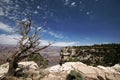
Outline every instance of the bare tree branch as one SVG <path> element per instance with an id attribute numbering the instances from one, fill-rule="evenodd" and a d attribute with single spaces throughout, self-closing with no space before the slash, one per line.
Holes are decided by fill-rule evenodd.
<path id="1" fill-rule="evenodd" d="M 22 36 L 21 37 L 18 41 L 18 47 L 15 53 L 8 59 L 9 63 L 9 67 L 10 65 L 8 72 L 8 74 L 13 75 L 14 75 L 15 72 L 14 72 L 17 67 L 18 63 L 18 62 L 27 57 L 31 54 L 39 54 L 40 56 L 39 51 L 40 51 L 50 46 L 51 45 L 53 44 L 51 43 L 48 44 L 48 45 L 41 48 L 39 47 L 40 43 L 39 31 L 43 30 L 41 29 L 38 30 L 38 28 L 33 29 L 31 28 L 32 24 L 32 19 L 30 15 L 29 18 L 25 21 L 19 21 L 19 25 L 20 25 L 18 33 Z M 41 27 L 43 27 L 47 24 L 45 24 Z"/>

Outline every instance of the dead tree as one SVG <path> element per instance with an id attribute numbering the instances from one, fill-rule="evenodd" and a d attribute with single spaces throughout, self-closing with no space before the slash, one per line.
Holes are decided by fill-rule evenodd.
<path id="1" fill-rule="evenodd" d="M 32 22 L 31 17 L 29 18 L 25 21 L 19 21 L 20 26 L 19 26 L 18 30 L 19 29 L 18 33 L 21 35 L 20 39 L 18 40 L 18 44 L 16 45 L 18 45 L 17 49 L 15 53 L 13 53 L 13 55 L 9 58 L 7 60 L 9 63 L 9 67 L 7 75 L 10 76 L 15 76 L 16 70 L 16 69 L 18 66 L 18 62 L 27 57 L 31 54 L 39 54 L 40 56 L 39 51 L 40 51 L 50 46 L 51 44 L 50 42 L 49 45 L 45 46 L 41 48 L 39 46 L 40 42 L 40 38 L 38 34 L 41 29 L 34 28 L 34 26 L 32 29 Z"/>

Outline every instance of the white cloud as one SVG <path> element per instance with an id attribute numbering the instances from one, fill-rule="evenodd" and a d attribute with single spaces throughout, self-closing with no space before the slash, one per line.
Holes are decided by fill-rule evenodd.
<path id="1" fill-rule="evenodd" d="M 4 12 L 2 8 L 0 6 L 0 16 L 3 16 L 4 14 Z"/>
<path id="2" fill-rule="evenodd" d="M 18 40 L 16 39 L 20 39 L 20 36 L 16 35 L 11 35 L 1 34 L 0 37 L 0 44 L 7 44 L 12 45 L 16 45 Z M 41 40 L 41 44 L 39 44 L 43 46 L 48 45 L 48 41 L 46 40 Z"/>
<path id="3" fill-rule="evenodd" d="M 87 15 L 91 14 L 89 13 L 91 12 L 86 12 Z"/>
<path id="4" fill-rule="evenodd" d="M 54 42 L 46 40 L 41 40 L 41 44 L 40 45 L 44 46 L 49 44 L 49 42 L 54 43 L 50 46 L 76 46 L 80 44 L 77 42 L 64 42 L 58 41 L 60 42 Z"/>
<path id="5" fill-rule="evenodd" d="M 65 0 L 65 1 L 64 5 L 68 5 L 69 4 L 69 0 Z"/>
<path id="6" fill-rule="evenodd" d="M 75 7 L 76 5 L 75 1 L 74 3 L 73 1 L 71 4 L 71 7 Z"/>
<path id="7" fill-rule="evenodd" d="M 12 28 L 9 26 L 5 24 L 0 22 L 0 30 L 2 30 L 8 32 L 13 32 L 14 31 L 13 28 Z"/>
<path id="8" fill-rule="evenodd" d="M 38 4 L 37 9 L 40 9 L 40 6 Z"/>
<path id="9" fill-rule="evenodd" d="M 48 31 L 44 29 L 42 29 L 42 32 L 47 33 Z"/>
<path id="10" fill-rule="evenodd" d="M 20 36 L 15 34 L 16 35 L 11 35 L 1 34 L 0 37 L 0 44 L 5 44 L 16 45 L 18 40 L 16 39 L 20 39 Z M 49 42 L 54 43 L 50 46 L 75 46 L 79 44 L 78 42 L 56 42 L 45 40 L 39 40 L 41 41 L 40 46 L 44 46 L 49 44 Z"/>
<path id="11" fill-rule="evenodd" d="M 54 42 L 56 43 L 52 45 L 54 46 L 74 46 L 78 45 L 78 42 Z"/>
<path id="12" fill-rule="evenodd" d="M 80 5 L 81 4 L 84 2 L 80 1 Z"/>
<path id="13" fill-rule="evenodd" d="M 10 3 L 9 2 L 11 1 L 9 0 L 2 0 L 2 2 Z"/>
<path id="14" fill-rule="evenodd" d="M 16 35 L 11 35 L 1 34 L 0 37 L 0 44 L 9 44 L 16 45 L 17 44 L 17 40 L 15 40 L 20 38 L 20 36 L 19 36 L 15 34 Z"/>
<path id="15" fill-rule="evenodd" d="M 60 38 L 60 39 L 64 38 L 62 34 L 58 34 L 51 31 L 47 32 L 52 36 L 54 36 L 56 38 Z"/>
<path id="16" fill-rule="evenodd" d="M 62 39 L 63 38 L 65 37 L 61 34 L 55 33 L 55 32 L 43 29 L 42 28 L 42 32 L 46 33 L 56 38 Z"/>
<path id="17" fill-rule="evenodd" d="M 38 11 L 36 10 L 35 9 L 34 14 L 38 14 Z"/>
<path id="18" fill-rule="evenodd" d="M 8 12 L 9 8 L 8 10 L 8 5 L 6 4 L 9 4 L 10 0 L 0 0 L 0 6 L 1 4 L 0 9 L 0 16 L 5 16 Z M 6 7 L 6 5 L 7 5 L 7 6 Z"/>
<path id="19" fill-rule="evenodd" d="M 44 46 L 48 45 L 50 41 L 46 40 L 40 40 L 40 46 Z"/>
<path id="20" fill-rule="evenodd" d="M 57 41 L 57 42 L 46 40 L 39 40 L 41 41 L 40 46 L 44 46 L 49 44 L 49 42 L 54 43 L 50 46 L 74 46 L 87 45 L 92 45 L 92 43 L 80 42 L 82 43 L 75 41 L 68 41 L 70 42 L 64 41 Z M 20 36 L 15 34 L 16 35 L 11 35 L 1 34 L 0 37 L 0 44 L 9 44 L 16 45 L 17 44 L 17 40 L 15 39 L 20 39 Z"/>

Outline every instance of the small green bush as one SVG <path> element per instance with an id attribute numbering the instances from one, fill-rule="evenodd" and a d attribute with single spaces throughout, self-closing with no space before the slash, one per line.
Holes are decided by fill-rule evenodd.
<path id="1" fill-rule="evenodd" d="M 28 61 L 32 61 L 31 60 L 36 62 L 39 67 L 42 68 L 46 68 L 48 65 L 48 60 L 46 60 L 43 56 L 36 54 L 30 54 L 32 55 L 28 56 Z"/>
<path id="2" fill-rule="evenodd" d="M 66 79 L 67 80 L 83 80 L 83 79 L 82 75 L 78 72 L 74 70 L 71 70 Z"/>
<path id="3" fill-rule="evenodd" d="M 75 62 L 79 61 L 76 57 L 74 58 L 69 58 L 68 62 Z"/>

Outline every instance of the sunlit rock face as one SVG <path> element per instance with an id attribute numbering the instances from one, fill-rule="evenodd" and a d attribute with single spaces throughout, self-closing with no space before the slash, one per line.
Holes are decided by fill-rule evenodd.
<path id="1" fill-rule="evenodd" d="M 89 66 L 85 64 L 84 64 L 81 62 L 68 62 L 64 63 L 61 67 L 60 65 L 53 66 L 49 68 L 45 69 L 49 71 L 49 75 L 46 76 L 42 79 L 45 80 L 66 80 L 67 75 L 69 74 L 71 70 L 75 70 L 81 74 L 83 78 L 83 80 L 119 80 L 120 78 L 120 70 L 119 72 L 120 68 L 120 65 L 119 64 L 113 65 L 115 66 L 110 67 L 96 66 L 98 67 Z"/>
<path id="2" fill-rule="evenodd" d="M 18 63 L 18 68 L 15 70 L 17 71 L 21 69 L 23 71 L 19 73 L 25 74 L 32 75 L 30 74 L 35 74 L 37 78 L 39 74 L 38 66 L 37 63 L 36 63 L 33 61 L 24 61 L 26 62 L 22 62 Z M 0 77 L 1 77 L 6 73 L 8 72 L 9 64 L 10 63 L 6 63 L 2 65 L 0 65 Z"/>
<path id="3" fill-rule="evenodd" d="M 32 61 L 28 61 L 30 62 L 20 62 L 19 65 L 20 68 L 24 68 L 23 72 L 22 73 L 29 75 L 25 78 L 27 79 L 30 78 L 28 79 L 39 80 L 66 80 L 67 76 L 69 75 L 72 70 L 74 70 L 80 73 L 83 79 L 84 80 L 119 80 L 120 78 L 120 65 L 118 64 L 115 65 L 111 67 L 97 66 L 98 67 L 89 66 L 81 62 L 67 62 L 62 65 L 63 66 L 57 65 L 50 67 L 47 68 L 42 70 L 44 73 L 44 76 L 41 77 L 42 74 L 43 76 L 43 74 L 40 73 L 41 69 L 39 69 L 36 63 Z M 6 73 L 7 73 L 9 67 L 8 63 L 1 65 L 0 68 L 0 77 L 4 75 Z"/>
<path id="4" fill-rule="evenodd" d="M 119 53 L 120 55 L 120 45 L 118 44 L 104 44 L 106 45 L 102 44 L 104 45 L 100 45 L 86 46 L 77 46 L 69 47 L 65 47 L 62 49 L 60 55 L 61 53 L 61 60 L 64 62 L 74 62 L 79 61 L 84 63 L 88 65 L 95 66 L 99 65 L 108 66 L 112 66 L 116 64 L 119 64 L 120 62 L 119 57 L 120 57 Z"/>

